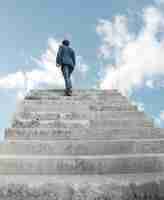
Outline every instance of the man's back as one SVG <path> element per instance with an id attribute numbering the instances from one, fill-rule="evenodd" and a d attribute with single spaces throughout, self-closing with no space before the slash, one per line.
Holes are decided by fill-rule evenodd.
<path id="1" fill-rule="evenodd" d="M 68 46 L 64 45 L 61 45 L 59 48 L 57 55 L 57 59 L 56 60 L 57 64 L 62 65 L 68 65 L 74 67 L 76 63 L 75 62 L 75 54 L 73 49 Z"/>

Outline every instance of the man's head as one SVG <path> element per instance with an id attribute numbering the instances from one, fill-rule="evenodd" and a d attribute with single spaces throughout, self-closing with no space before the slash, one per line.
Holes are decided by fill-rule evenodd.
<path id="1" fill-rule="evenodd" d="M 62 41 L 62 44 L 66 46 L 69 46 L 70 45 L 70 41 L 66 39 Z"/>

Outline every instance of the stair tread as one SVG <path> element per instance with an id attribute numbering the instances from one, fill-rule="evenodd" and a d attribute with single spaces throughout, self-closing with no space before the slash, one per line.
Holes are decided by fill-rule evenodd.
<path id="1" fill-rule="evenodd" d="M 18 140 L 10 139 L 6 140 L 1 144 L 10 143 L 28 143 L 26 144 L 33 143 L 47 143 L 45 144 L 50 143 L 62 143 L 69 142 L 67 143 L 76 142 L 81 143 L 85 142 L 83 143 L 89 142 L 87 143 L 92 142 L 96 142 L 105 143 L 103 142 L 109 143 L 107 142 L 111 143 L 114 142 L 112 143 L 119 142 L 157 142 L 164 141 L 164 138 L 142 138 L 144 139 L 138 138 L 132 138 L 128 139 L 130 138 L 124 139 L 125 138 L 121 139 L 100 139 L 102 140 L 94 139 L 83 139 L 79 140 L 73 139 L 68 140 L 67 138 L 67 140 L 65 139 L 53 141 L 51 140 L 29 140 L 31 141 L 25 140 Z"/>
<path id="2" fill-rule="evenodd" d="M 34 120 L 39 121 L 43 122 L 41 123 L 52 122 L 65 122 L 72 123 L 79 122 L 77 123 L 81 122 L 85 122 L 94 121 L 99 122 L 103 121 L 103 122 L 105 121 L 106 122 L 110 121 L 108 122 L 113 121 L 133 121 L 131 122 L 136 121 L 151 121 L 148 119 L 144 119 L 146 120 L 140 119 L 135 120 L 137 119 L 103 119 L 105 120 L 98 119 L 92 120 L 94 119 L 57 119 L 59 120 L 53 119 L 47 119 L 49 120 L 45 119 L 40 119 L 42 120 L 38 119 L 16 119 L 23 122 L 36 121 Z"/>
<path id="3" fill-rule="evenodd" d="M 97 159 L 111 159 L 128 158 L 142 158 L 149 157 L 147 158 L 154 157 L 164 157 L 164 153 L 157 153 L 159 154 L 153 153 L 138 153 L 136 154 L 129 154 L 109 155 L 54 155 L 56 156 L 52 155 L 12 155 L 8 154 L 4 155 L 0 155 L 0 159 L 20 159 L 24 160 L 29 159 L 57 159 L 55 160 L 62 159 L 68 160 L 71 159 L 88 159 L 92 160 Z"/>
<path id="4" fill-rule="evenodd" d="M 15 130 L 22 131 L 20 130 L 25 131 L 40 131 L 38 130 L 47 131 L 69 131 L 73 130 L 74 131 L 79 130 L 80 132 L 80 129 L 75 127 L 76 128 L 65 128 L 61 127 L 57 128 L 53 127 L 52 128 L 40 127 L 29 128 L 25 127 L 19 127 L 15 128 L 6 128 L 6 130 L 10 130 L 17 131 Z M 130 128 L 124 127 L 126 128 L 122 127 L 121 128 L 119 127 L 115 127 L 113 128 L 108 129 L 110 130 L 106 130 L 106 132 L 108 131 L 110 132 L 114 130 L 125 131 L 132 131 L 136 130 L 138 131 L 143 130 L 158 131 L 162 131 L 164 134 L 164 129 L 156 127 L 134 127 L 136 128 L 128 127 Z M 86 131 L 90 131 L 94 132 L 94 130 L 92 129 L 88 128 L 84 130 Z M 103 129 L 99 129 L 99 132 L 104 131 Z"/>
<path id="5" fill-rule="evenodd" d="M 50 183 L 56 183 L 73 184 L 77 185 L 78 184 L 82 184 L 86 183 L 95 185 L 98 184 L 111 184 L 115 183 L 120 185 L 121 184 L 126 184 L 134 182 L 139 184 L 140 183 L 152 182 L 161 180 L 161 177 L 164 177 L 164 173 L 159 173 L 156 172 L 152 173 L 139 173 L 135 174 L 135 173 L 124 174 L 96 175 L 97 174 L 89 175 L 52 175 L 54 174 L 48 175 L 29 175 L 31 174 L 25 175 L 0 175 L 0 181 L 1 179 L 0 185 L 8 184 L 12 183 L 17 184 L 23 184 L 21 183 L 39 186 L 39 184 Z"/>

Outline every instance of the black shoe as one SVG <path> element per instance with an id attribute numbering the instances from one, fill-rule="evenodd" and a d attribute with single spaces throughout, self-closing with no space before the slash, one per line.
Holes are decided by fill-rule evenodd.
<path id="1" fill-rule="evenodd" d="M 68 91 L 66 89 L 65 91 L 65 95 L 67 96 L 68 95 Z"/>
<path id="2" fill-rule="evenodd" d="M 70 91 L 68 91 L 67 95 L 70 96 L 72 96 L 72 92 Z"/>
<path id="3" fill-rule="evenodd" d="M 69 92 L 72 96 L 72 89 L 69 89 Z"/>
<path id="4" fill-rule="evenodd" d="M 72 91 L 70 89 L 66 89 L 68 90 L 65 90 L 65 95 L 67 96 L 71 96 L 72 95 Z"/>

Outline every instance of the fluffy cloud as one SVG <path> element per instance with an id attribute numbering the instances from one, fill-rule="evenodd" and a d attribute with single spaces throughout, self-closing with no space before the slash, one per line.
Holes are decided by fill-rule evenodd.
<path id="1" fill-rule="evenodd" d="M 10 89 L 15 88 L 17 88 L 22 89 L 24 86 L 24 77 L 22 72 L 20 71 L 16 72 L 17 73 L 7 75 L 7 76 L 0 79 L 0 88 Z"/>
<path id="2" fill-rule="evenodd" d="M 131 103 L 133 105 L 137 106 L 139 112 L 140 111 L 141 112 L 145 110 L 145 108 L 144 103 L 140 102 L 137 102 L 133 100 Z"/>
<path id="3" fill-rule="evenodd" d="M 145 85 L 149 88 L 154 89 L 159 88 L 157 89 L 164 88 L 164 82 L 163 77 L 160 77 L 158 78 L 151 79 L 146 81 Z"/>
<path id="4" fill-rule="evenodd" d="M 124 47 L 127 43 L 129 41 L 130 41 L 132 36 L 129 34 L 127 26 L 128 21 L 126 17 L 124 16 L 116 16 L 113 21 L 114 22 L 111 22 L 107 20 L 102 20 L 104 19 L 99 20 L 99 23 L 96 29 L 97 33 L 99 34 L 102 40 L 102 45 L 100 48 L 100 58 L 101 56 L 104 57 L 106 59 L 111 58 L 109 57 L 117 55 L 118 51 Z M 116 56 L 115 59 L 117 60 Z"/>
<path id="5" fill-rule="evenodd" d="M 27 71 L 19 70 L 19 71 L 5 76 L 0 78 L 0 88 L 7 89 L 18 89 L 18 98 L 22 99 L 23 98 L 25 93 L 32 89 L 37 88 L 49 87 L 49 88 L 53 87 L 54 88 L 63 88 L 64 86 L 64 82 L 62 74 L 60 69 L 56 67 L 56 56 L 58 48 L 60 44 L 61 43 L 53 38 L 48 39 L 48 46 L 44 54 L 41 55 L 40 58 L 33 58 L 32 56 L 32 59 L 36 65 L 36 68 L 32 69 L 31 71 Z M 89 69 L 88 65 L 85 62 L 82 56 L 77 56 L 77 64 L 75 72 L 73 76 L 73 79 L 79 78 L 84 79 Z"/>
<path id="6" fill-rule="evenodd" d="M 110 89 L 116 88 L 120 90 L 123 94 L 129 94 L 134 88 L 138 87 L 142 87 L 146 79 L 151 77 L 151 80 L 159 75 L 164 75 L 164 58 L 163 54 L 164 50 L 164 16 L 160 8 L 156 7 L 148 7 L 143 10 L 142 18 L 143 20 L 143 25 L 141 29 L 138 33 L 131 33 L 128 28 L 128 18 L 124 16 L 116 16 L 113 21 L 100 20 L 97 26 L 97 32 L 101 38 L 102 44 L 100 48 L 101 59 L 104 59 L 110 63 L 105 67 L 105 75 L 101 81 L 101 88 Z M 150 80 L 147 84 L 150 86 Z M 159 38 L 158 33 L 160 36 Z"/>
<path id="7" fill-rule="evenodd" d="M 60 72 L 57 68 L 55 64 L 55 60 L 59 43 L 54 39 L 49 39 L 48 42 L 48 47 L 46 51 L 39 59 L 33 58 L 32 57 L 33 61 L 37 64 L 36 68 L 32 69 L 31 71 L 27 71 L 19 70 L 19 71 L 12 74 L 8 74 L 7 76 L 0 78 L 0 88 L 9 89 L 27 89 L 27 91 L 34 88 L 39 87 L 40 87 L 45 84 L 49 85 L 53 85 L 56 87 L 62 87 L 63 85 L 63 80 L 62 76 Z"/>
<path id="8" fill-rule="evenodd" d="M 149 88 L 154 89 L 154 81 L 152 80 L 147 80 L 145 85 Z"/>
<path id="9" fill-rule="evenodd" d="M 164 4 L 164 0 L 155 0 L 155 2 L 159 5 L 163 5 Z"/>
<path id="10" fill-rule="evenodd" d="M 163 110 L 161 111 L 160 111 L 159 115 L 156 117 L 154 119 L 155 124 L 159 127 L 164 127 L 164 110 Z"/>
<path id="11" fill-rule="evenodd" d="M 160 114 L 160 120 L 164 121 L 164 111 L 161 111 Z"/>

